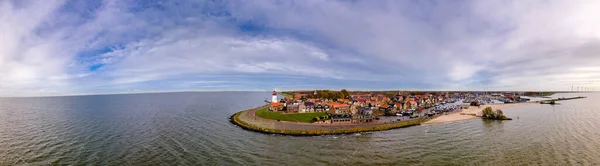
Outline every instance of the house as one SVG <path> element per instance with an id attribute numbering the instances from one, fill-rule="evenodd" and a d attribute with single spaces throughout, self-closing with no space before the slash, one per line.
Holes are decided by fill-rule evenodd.
<path id="1" fill-rule="evenodd" d="M 271 107 L 270 105 L 269 110 L 274 112 L 281 111 L 282 111 L 284 107 L 283 104 L 284 103 L 276 102 L 275 103 L 271 103 Z"/>
<path id="2" fill-rule="evenodd" d="M 291 113 L 298 113 L 300 111 L 300 107 L 299 103 L 289 103 L 291 104 L 287 104 L 286 111 L 286 112 Z"/>
<path id="3" fill-rule="evenodd" d="M 342 103 L 349 104 L 352 102 L 348 99 L 347 99 L 339 98 L 341 99 L 337 99 L 337 102 Z"/>
<path id="4" fill-rule="evenodd" d="M 350 109 L 349 105 L 345 104 L 337 103 L 332 103 L 333 110 L 332 108 L 329 112 L 332 113 L 346 113 L 350 111 Z"/>
<path id="5" fill-rule="evenodd" d="M 388 104 L 388 109 L 387 107 L 386 111 L 393 112 L 395 109 L 395 104 Z"/>
<path id="6" fill-rule="evenodd" d="M 332 114 L 331 117 L 331 121 L 332 123 L 337 122 L 351 122 L 352 115 L 348 114 Z"/>
<path id="7" fill-rule="evenodd" d="M 300 110 L 303 110 L 303 112 L 315 112 L 315 106 L 313 102 L 304 102 L 303 105 L 304 105 L 303 109 Z"/>
<path id="8" fill-rule="evenodd" d="M 359 108 L 357 112 L 358 113 L 352 114 L 351 118 L 351 122 L 354 123 L 364 123 L 371 122 L 373 121 L 375 117 L 373 116 L 372 109 L 368 108 Z"/>
<path id="9" fill-rule="evenodd" d="M 298 102 L 300 103 L 297 103 L 299 108 L 300 109 L 298 109 L 300 113 L 305 113 L 306 111 L 306 107 L 302 102 Z"/>
<path id="10" fill-rule="evenodd" d="M 318 104 L 314 107 L 314 111 L 317 112 L 324 112 L 325 111 L 323 105 L 319 104 Z"/>
<path id="11" fill-rule="evenodd" d="M 295 99 L 293 100 L 302 100 L 303 98 L 306 99 L 307 94 L 295 93 L 293 98 Z"/>
<path id="12" fill-rule="evenodd" d="M 368 115 L 372 115 L 373 111 L 372 113 L 372 109 L 368 108 L 359 108 L 358 110 L 358 114 Z"/>
<path id="13" fill-rule="evenodd" d="M 385 104 L 384 102 L 384 104 L 380 104 L 378 107 L 378 109 L 383 111 L 387 110 L 389 106 L 387 105 L 389 104 Z"/>
<path id="14" fill-rule="evenodd" d="M 394 109 L 397 110 L 401 110 L 402 108 L 403 103 L 401 102 L 395 102 L 394 105 Z"/>
<path id="15" fill-rule="evenodd" d="M 412 100 L 410 101 L 409 102 L 409 109 L 416 109 L 418 106 L 417 102 L 413 100 Z"/>
<path id="16" fill-rule="evenodd" d="M 441 96 L 438 96 L 437 98 L 437 102 L 441 102 L 445 99 Z"/>

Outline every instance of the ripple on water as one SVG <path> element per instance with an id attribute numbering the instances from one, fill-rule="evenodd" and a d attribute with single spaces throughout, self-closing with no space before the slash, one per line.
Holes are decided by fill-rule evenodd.
<path id="1" fill-rule="evenodd" d="M 529 105 L 509 108 L 503 111 L 510 117 L 520 117 L 511 121 L 488 121 L 477 119 L 449 123 L 424 125 L 378 132 L 330 136 L 298 137 L 263 134 L 243 130 L 229 123 L 227 117 L 240 110 L 258 106 L 271 93 L 251 92 L 222 92 L 218 93 L 180 93 L 34 98 L 0 98 L 0 156 L 0 165 L 13 165 L 17 164 L 32 165 L 62 164 L 85 165 L 333 165 L 598 165 L 600 153 L 600 113 L 600 106 L 594 104 L 600 97 L 595 94 L 586 99 L 564 102 L 560 105 Z M 240 102 L 234 98 L 246 99 Z"/>

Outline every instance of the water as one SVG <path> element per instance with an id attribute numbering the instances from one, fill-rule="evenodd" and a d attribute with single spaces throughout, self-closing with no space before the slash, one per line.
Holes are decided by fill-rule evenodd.
<path id="1" fill-rule="evenodd" d="M 579 94 L 589 96 L 585 99 L 561 101 L 561 105 L 548 105 L 534 104 L 505 109 L 504 113 L 515 121 L 487 121 L 478 119 L 451 123 L 426 125 L 386 131 L 332 136 L 298 137 L 262 134 L 243 130 L 228 123 L 228 116 L 240 110 L 261 105 L 264 99 L 271 95 L 267 92 L 209 92 L 203 93 L 178 93 L 29 98 L 0 98 L 0 165 L 59 165 L 63 164 L 84 165 L 363 165 L 383 164 L 388 165 L 600 165 L 600 102 L 600 94 Z M 555 96 L 577 96 L 578 94 L 560 94 Z"/>

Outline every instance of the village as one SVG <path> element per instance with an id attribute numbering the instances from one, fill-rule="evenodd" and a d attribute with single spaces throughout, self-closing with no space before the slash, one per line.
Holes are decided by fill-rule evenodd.
<path id="1" fill-rule="evenodd" d="M 268 110 L 286 115 L 313 113 L 324 113 L 325 116 L 318 116 L 313 118 L 311 122 L 316 123 L 342 123 L 347 124 L 379 122 L 383 121 L 390 122 L 432 116 L 454 111 L 471 106 L 478 106 L 482 104 L 526 102 L 530 99 L 519 97 L 524 94 L 521 92 L 497 92 L 493 93 L 483 92 L 408 92 L 402 91 L 388 92 L 349 92 L 345 90 L 337 91 L 322 90 L 316 91 L 292 92 L 285 92 L 285 96 L 279 99 L 276 91 L 273 91 L 272 98 L 269 102 Z"/>

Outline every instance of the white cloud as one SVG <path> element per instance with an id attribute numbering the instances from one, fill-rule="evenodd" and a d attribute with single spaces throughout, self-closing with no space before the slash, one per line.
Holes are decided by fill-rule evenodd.
<path id="1" fill-rule="evenodd" d="M 15 6 L 9 1 L 1 1 L 0 6 L 0 42 L 0 72 L 0 95 L 4 95 L 9 94 L 18 95 L 21 91 L 28 92 L 51 87 L 62 83 L 58 82 L 46 82 L 42 80 L 52 75 L 59 75 L 64 72 L 63 67 L 68 63 L 69 57 L 62 56 L 66 51 L 59 48 L 61 44 L 55 36 L 39 36 L 37 27 L 45 24 L 45 20 L 52 16 L 52 14 L 61 5 L 60 1 L 55 1 L 42 4 L 34 4 L 30 6 Z"/>
<path id="2" fill-rule="evenodd" d="M 291 40 L 281 39 L 241 39 L 226 34 L 208 35 L 201 31 L 190 30 L 187 34 L 187 39 L 181 39 L 176 42 L 170 42 L 166 44 L 161 44 L 164 39 L 158 40 L 145 40 L 119 51 L 128 54 L 110 67 L 115 71 L 106 75 L 116 78 L 126 78 L 127 82 L 118 79 L 116 83 L 131 83 L 164 79 L 190 74 L 264 73 L 327 77 L 334 77 L 337 71 L 333 71 L 323 63 L 328 60 L 327 54 L 312 46 Z M 141 77 L 149 79 L 134 79 L 137 77 Z M 170 36 L 166 38 L 178 38 L 175 36 Z M 146 76 L 153 75 L 153 77 Z"/>
<path id="3" fill-rule="evenodd" d="M 596 1 L 468 1 L 464 3 L 437 1 L 432 4 L 397 1 L 359 1 L 350 3 L 337 1 L 318 2 L 310 1 L 305 3 L 261 1 L 233 5 L 234 15 L 242 18 L 253 19 L 257 17 L 266 20 L 268 26 L 278 29 L 289 29 L 306 33 L 326 41 L 330 45 L 353 50 L 362 55 L 364 59 L 380 64 L 380 68 L 393 71 L 409 71 L 416 74 L 409 74 L 411 79 L 438 82 L 441 87 L 445 84 L 456 84 L 468 89 L 479 84 L 492 84 L 493 88 L 532 89 L 523 85 L 527 82 L 545 84 L 544 89 L 563 89 L 567 86 L 559 80 L 537 81 L 545 79 L 539 75 L 558 74 L 562 70 L 567 70 L 581 66 L 591 66 L 600 65 L 599 42 L 596 35 L 599 28 L 600 4 Z M 473 80 L 479 74 L 487 78 L 478 83 Z M 505 81 L 511 77 L 519 77 L 517 84 Z M 411 6 L 423 5 L 415 11 Z M 598 86 L 597 81 L 588 84 Z M 592 78 L 597 76 L 585 75 Z"/>
<path id="4" fill-rule="evenodd" d="M 470 78 L 475 74 L 483 69 L 483 67 L 469 64 L 456 64 L 458 65 L 454 65 L 449 74 L 450 79 L 453 81 L 462 81 L 466 79 Z"/>
<path id="5" fill-rule="evenodd" d="M 101 6 L 97 8 L 78 8 L 78 10 L 85 11 L 90 13 L 68 13 L 66 6 L 76 2 L 54 1 L 45 2 L 37 1 L 1 1 L 0 6 L 0 44 L 0 91 L 0 96 L 15 96 L 48 95 L 71 93 L 77 89 L 77 85 L 72 85 L 70 80 L 83 78 L 89 75 L 86 64 L 81 62 L 84 58 L 78 57 L 79 53 L 92 50 L 115 41 L 115 37 L 120 41 L 127 41 L 122 38 L 128 37 L 122 33 L 130 33 L 127 29 L 135 26 L 123 23 L 123 19 L 128 19 L 130 15 L 119 11 L 115 6 L 113 1 L 107 1 L 101 2 Z M 83 18 L 85 14 L 90 14 L 91 18 Z"/>
<path id="6" fill-rule="evenodd" d="M 479 89 L 484 85 L 501 90 L 541 90 L 564 89 L 573 85 L 600 86 L 597 68 L 600 64 L 600 44 L 599 31 L 600 1 L 436 1 L 432 2 L 418 1 L 233 1 L 229 3 L 180 1 L 186 5 L 175 6 L 165 1 L 160 8 L 140 8 L 140 4 L 123 1 L 105 0 L 97 7 L 91 8 L 85 2 L 57 1 L 46 2 L 30 1 L 18 4 L 8 0 L 0 3 L 0 96 L 33 95 L 118 91 L 123 89 L 154 90 L 153 85 L 168 91 L 164 84 L 154 84 L 136 88 L 144 83 L 178 81 L 184 86 L 193 85 L 185 82 L 207 82 L 220 80 L 196 80 L 197 75 L 218 75 L 240 78 L 244 75 L 283 76 L 270 82 L 306 81 L 295 77 L 338 80 L 346 86 L 382 86 L 381 89 L 403 87 L 411 89 L 428 88 Z M 249 85 L 221 85 L 214 83 L 205 86 L 239 88 Z M 241 30 L 239 26 L 248 22 L 259 29 Z M 245 88 L 264 88 L 271 85 L 254 82 L 264 87 L 253 86 Z M 375 84 L 363 85 L 365 80 L 379 82 Z M 299 82 L 297 86 L 306 90 L 305 82 Z M 90 66 L 99 66 L 98 70 L 90 70 Z"/>

